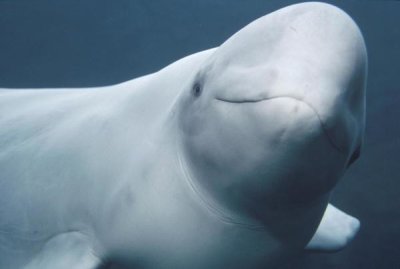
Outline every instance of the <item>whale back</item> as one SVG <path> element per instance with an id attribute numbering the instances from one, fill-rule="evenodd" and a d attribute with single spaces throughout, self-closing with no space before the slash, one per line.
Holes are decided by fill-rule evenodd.
<path id="1" fill-rule="evenodd" d="M 85 212 L 96 212 L 99 216 L 109 201 L 107 194 L 116 188 L 118 178 L 124 178 L 134 162 L 145 158 L 146 145 L 154 143 L 150 139 L 160 135 L 159 130 L 168 118 L 175 101 L 185 81 L 214 50 L 209 50 L 182 59 L 155 73 L 115 85 L 103 87 L 63 89 L 0 89 L 0 244 L 7 249 L 25 249 L 29 252 L 57 233 L 87 225 L 100 217 Z M 7 264 L 6 258 L 0 252 L 0 259 Z"/>

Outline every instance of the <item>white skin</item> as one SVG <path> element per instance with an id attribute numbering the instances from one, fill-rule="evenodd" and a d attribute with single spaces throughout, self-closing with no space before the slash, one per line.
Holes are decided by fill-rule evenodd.
<path id="1" fill-rule="evenodd" d="M 256 221 L 270 223 L 270 208 L 306 204 L 326 204 L 327 194 L 348 166 L 358 156 L 364 130 L 366 50 L 358 29 L 342 12 L 324 7 L 314 13 L 309 8 L 311 4 L 294 9 L 289 20 L 285 11 L 273 13 L 238 32 L 209 57 L 193 80 L 192 85 L 201 88 L 202 94 L 196 97 L 182 97 L 183 102 L 187 102 L 182 119 L 189 164 L 193 173 L 195 187 L 208 203 L 239 222 Z M 342 212 L 328 207 L 320 226 L 308 248 L 333 251 L 342 248 L 358 230 L 358 221 Z M 336 239 L 324 244 L 327 232 Z M 338 220 L 331 225 L 325 220 Z M 296 217 L 296 222 L 302 222 L 301 217 Z"/>
<path id="2" fill-rule="evenodd" d="M 187 57 L 154 74 L 111 87 L 81 90 L 3 90 L 0 94 L 0 268 L 71 268 L 90 269 L 107 260 L 122 264 L 127 268 L 271 268 L 286 260 L 309 244 L 308 249 L 333 250 L 340 249 L 357 230 L 354 220 L 330 205 L 325 212 L 331 190 L 358 153 L 362 142 L 365 112 L 366 51 L 359 29 L 347 15 L 338 9 L 326 4 L 308 3 L 285 8 L 257 20 L 244 28 L 219 47 Z"/>

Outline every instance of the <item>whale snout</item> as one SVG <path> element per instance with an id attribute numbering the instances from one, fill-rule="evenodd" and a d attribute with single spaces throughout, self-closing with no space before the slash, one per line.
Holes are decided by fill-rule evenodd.
<path id="1" fill-rule="evenodd" d="M 367 56 L 366 49 L 361 32 L 353 20 L 343 11 L 333 6 L 325 4 L 308 3 L 294 6 L 279 13 L 275 14 L 276 18 L 267 16 L 249 25 L 239 32 L 219 48 L 211 60 L 214 75 L 208 83 L 212 89 L 216 89 L 214 96 L 219 100 L 240 104 L 253 104 L 279 98 L 291 98 L 308 106 L 316 115 L 327 138 L 335 149 L 350 157 L 356 158 L 362 143 L 365 121 L 365 89 L 367 69 Z M 247 50 L 242 49 L 246 42 Z M 280 112 L 274 112 L 275 116 Z"/>

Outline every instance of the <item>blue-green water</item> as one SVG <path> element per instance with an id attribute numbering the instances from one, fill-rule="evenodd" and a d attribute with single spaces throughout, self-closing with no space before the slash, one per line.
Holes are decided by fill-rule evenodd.
<path id="1" fill-rule="evenodd" d="M 182 0 L 159 1 L 97 0 L 78 1 L 74 0 L 49 0 L 45 1 L 0 1 L 0 87 L 80 87 L 113 84 L 155 71 L 186 55 L 218 45 L 246 24 L 263 15 L 279 8 L 299 1 L 273 1 L 249 0 L 245 1 L 219 0 L 188 1 Z M 350 169 L 334 192 L 333 203 L 345 211 L 359 218 L 362 223 L 361 231 L 353 243 L 339 254 L 308 255 L 288 268 L 400 268 L 400 85 L 400 1 L 328 1 L 346 10 L 359 25 L 364 35 L 368 49 L 369 61 L 367 126 L 365 143 L 361 158 Z"/>

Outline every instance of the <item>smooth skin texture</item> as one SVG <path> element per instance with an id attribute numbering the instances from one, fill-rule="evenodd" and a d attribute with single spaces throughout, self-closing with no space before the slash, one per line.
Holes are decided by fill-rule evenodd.
<path id="1" fill-rule="evenodd" d="M 310 250 L 324 252 L 334 252 L 343 249 L 354 237 L 357 233 L 360 227 L 360 223 L 359 220 L 343 212 L 330 204 L 328 206 L 324 214 L 320 224 L 315 234 L 307 246 L 307 249 Z"/>
<path id="2" fill-rule="evenodd" d="M 305 248 L 322 251 L 333 251 L 343 248 L 358 230 L 358 221 L 328 204 L 330 192 L 350 164 L 357 159 L 362 144 L 365 121 L 365 85 L 367 62 L 366 49 L 359 29 L 348 15 L 330 4 L 306 3 L 287 7 L 258 19 L 238 32 L 219 47 L 188 56 L 153 74 L 109 87 L 81 89 L 0 90 L 0 268 L 30 269 L 65 268 L 89 269 L 110 262 L 121 268 L 164 269 L 199 268 L 274 268 L 301 253 Z"/>

